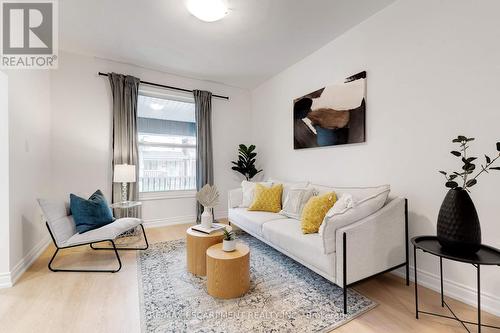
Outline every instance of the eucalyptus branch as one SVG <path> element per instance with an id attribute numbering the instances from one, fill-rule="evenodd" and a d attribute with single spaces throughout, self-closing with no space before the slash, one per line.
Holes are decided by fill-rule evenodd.
<path id="1" fill-rule="evenodd" d="M 500 158 L 500 152 L 499 155 L 495 158 L 492 160 L 491 161 L 491 162 L 486 164 L 486 166 L 484 166 L 480 172 L 471 180 L 473 180 L 477 179 L 479 175 L 481 175 L 485 170 L 487 173 L 487 169 L 499 158 Z"/>
<path id="2" fill-rule="evenodd" d="M 468 191 L 470 187 L 474 186 L 477 182 L 477 178 L 484 172 L 488 172 L 490 170 L 500 170 L 500 167 L 495 167 L 491 166 L 500 158 L 500 141 L 495 144 L 499 155 L 493 159 L 493 160 L 485 154 L 486 163 L 484 167 L 481 163 L 482 170 L 478 172 L 474 177 L 472 175 L 476 169 L 476 164 L 472 163 L 478 158 L 474 157 L 468 157 L 468 143 L 475 140 L 472 138 L 468 138 L 461 135 L 451 141 L 459 144 L 459 151 L 454 150 L 450 153 L 463 161 L 462 172 L 454 172 L 449 174 L 444 171 L 438 171 L 445 176 L 446 182 L 445 186 L 452 189 L 459 188 L 459 184 L 455 180 L 455 178 L 460 177 L 463 181 L 462 189 Z"/>
<path id="3" fill-rule="evenodd" d="M 462 146 L 463 156 L 464 159 L 467 160 L 467 151 L 466 142 L 462 141 L 461 146 Z M 468 173 L 466 169 L 463 178 L 463 186 L 464 190 L 466 188 L 467 180 Z"/>

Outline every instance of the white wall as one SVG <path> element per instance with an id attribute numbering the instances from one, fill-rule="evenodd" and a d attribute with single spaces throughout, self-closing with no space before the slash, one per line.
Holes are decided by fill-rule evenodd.
<path id="1" fill-rule="evenodd" d="M 495 154 L 495 142 L 500 141 L 500 114 L 497 101 L 500 88 L 500 27 L 498 23 L 499 1 L 491 0 L 478 2 L 464 0 L 420 1 L 401 0 L 390 6 L 252 91 L 252 118 L 253 140 L 257 145 L 266 175 L 295 180 L 308 179 L 316 183 L 336 185 L 370 185 L 388 183 L 392 185 L 392 193 L 409 198 L 410 209 L 410 235 L 435 234 L 437 213 L 446 191 L 437 170 L 459 168 L 459 164 L 449 152 L 453 147 L 450 140 L 458 134 L 477 137 L 471 147 L 473 153 L 482 158 L 484 153 Z M 293 150 L 292 115 L 292 100 L 331 83 L 340 82 L 346 77 L 363 70 L 367 70 L 367 143 L 326 148 Z M 471 193 L 481 219 L 484 243 L 500 247 L 499 199 L 500 173 L 492 173 L 481 177 Z M 447 281 L 445 288 L 449 294 L 474 304 L 475 270 L 472 266 L 455 264 L 446 262 L 444 268 Z M 482 276 L 483 304 L 486 310 L 500 314 L 500 269 L 496 267 L 485 267 Z M 421 282 L 437 289 L 438 260 L 421 254 L 419 264 L 422 273 Z"/>
<path id="2" fill-rule="evenodd" d="M 51 185 L 50 178 L 50 72 L 45 70 L 10 70 L 6 72 L 8 77 L 9 137 L 9 157 L 10 225 L 9 229 L 10 239 L 10 261 L 9 268 L 11 281 L 15 281 L 48 244 L 48 235 L 36 199 L 49 195 Z"/>
<path id="3" fill-rule="evenodd" d="M 2 184 L 0 187 L 0 287 L 11 285 L 9 270 L 10 272 L 9 261 L 10 263 L 9 238 L 9 144 L 8 115 L 8 79 L 6 74 L 0 71 L 0 184 Z"/>
<path id="4" fill-rule="evenodd" d="M 230 96 L 230 101 L 213 98 L 213 131 L 215 182 L 221 193 L 221 203 L 216 211 L 216 216 L 226 216 L 226 206 L 227 190 L 237 186 L 241 180 L 231 169 L 230 161 L 236 157 L 237 144 L 247 142 L 250 135 L 249 123 L 250 119 L 250 95 L 248 91 L 209 82 L 184 78 L 125 64 L 60 51 L 59 68 L 52 71 L 51 79 L 52 123 L 52 154 L 53 188 L 55 197 L 66 199 L 70 193 L 89 195 L 100 187 L 109 197 L 111 190 L 111 163 L 112 159 L 111 142 L 112 119 L 111 108 L 112 99 L 108 79 L 97 75 L 98 72 L 115 72 L 137 76 L 143 80 L 190 89 L 206 89 L 214 93 Z M 195 199 L 193 195 L 189 197 L 144 201 L 143 218 L 152 225 L 180 222 L 192 222 L 195 215 Z"/>

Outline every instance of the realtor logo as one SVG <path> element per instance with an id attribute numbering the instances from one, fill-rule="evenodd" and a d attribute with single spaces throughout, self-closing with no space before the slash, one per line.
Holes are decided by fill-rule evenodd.
<path id="1" fill-rule="evenodd" d="M 1 68 L 39 68 L 44 69 L 57 67 L 57 13 L 56 9 L 57 3 L 55 0 L 50 0 L 40 1 L 34 0 L 28 1 L 1 0 L 1 5 L 2 31 L 1 35 L 2 39 Z"/>

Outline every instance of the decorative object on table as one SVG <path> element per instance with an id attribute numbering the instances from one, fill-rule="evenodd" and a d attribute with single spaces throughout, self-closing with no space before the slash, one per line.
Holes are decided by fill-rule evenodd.
<path id="1" fill-rule="evenodd" d="M 143 252 L 138 255 L 138 271 L 140 302 L 140 312 L 143 332 L 191 332 L 204 331 L 207 327 L 216 332 L 328 332 L 344 324 L 374 308 L 376 303 L 352 289 L 348 290 L 349 313 L 344 316 L 342 306 L 343 292 L 341 288 L 250 235 L 243 233 L 237 237 L 251 248 L 250 261 L 250 290 L 240 298 L 223 300 L 215 298 L 207 293 L 207 279 L 186 273 L 186 240 L 177 240 L 152 244 L 149 250 Z M 218 316 L 210 315 L 214 313 L 251 313 L 251 316 L 235 316 L 228 320 L 223 320 Z M 202 320 L 184 315 L 189 311 L 201 314 Z M 269 316 L 270 313 L 288 313 L 294 316 Z M 235 252 L 225 253 L 229 256 Z M 317 315 L 320 308 L 321 316 Z"/>
<path id="2" fill-rule="evenodd" d="M 119 164 L 120 165 L 115 165 L 114 170 L 113 182 L 122 184 L 121 199 L 122 202 L 128 202 L 128 183 L 132 183 L 136 182 L 136 170 L 135 165 Z"/>
<path id="3" fill-rule="evenodd" d="M 207 228 L 211 228 L 213 221 L 213 215 L 211 211 L 213 208 L 219 204 L 219 193 L 216 187 L 208 184 L 205 184 L 199 192 L 197 192 L 196 197 L 198 201 L 203 207 L 203 212 L 201 215 L 201 225 Z"/>
<path id="4" fill-rule="evenodd" d="M 222 242 L 224 235 L 222 230 L 221 230 L 208 234 L 196 231 L 193 226 L 186 230 L 186 243 L 185 250 L 186 248 L 187 271 L 197 276 L 206 276 L 206 250 L 211 246 Z M 227 230 L 231 232 L 233 227 L 226 225 Z"/>
<path id="5" fill-rule="evenodd" d="M 493 158 L 485 154 L 485 163 L 480 165 L 481 169 L 474 175 L 477 169 L 475 164 L 478 157 L 468 156 L 469 143 L 475 138 L 468 138 L 461 135 L 451 141 L 459 144 L 459 149 L 450 152 L 451 154 L 461 159 L 462 169 L 458 172 L 448 173 L 444 171 L 439 171 L 446 179 L 445 186 L 450 189 L 446 195 L 440 209 L 437 224 L 437 238 L 442 246 L 447 250 L 453 253 L 474 253 L 479 250 L 481 243 L 481 229 L 478 215 L 472 200 L 469 195 L 470 188 L 477 184 L 477 180 L 480 175 L 491 170 L 500 170 L 500 167 L 493 166 L 494 162 L 500 157 L 500 142 L 496 142 L 497 156 Z M 461 178 L 461 185 L 456 181 Z"/>
<path id="6" fill-rule="evenodd" d="M 223 238 L 223 248 L 222 246 L 223 251 L 230 252 L 235 250 L 236 248 L 236 240 L 234 232 L 226 229 L 224 229 L 223 232 L 224 233 Z"/>
<path id="7" fill-rule="evenodd" d="M 364 71 L 345 79 L 343 83 L 336 84 L 325 87 L 303 96 L 294 100 L 293 116 L 294 122 L 294 149 L 308 148 L 365 142 L 366 84 L 366 72 Z"/>
<path id="8" fill-rule="evenodd" d="M 247 181 L 251 180 L 254 176 L 263 171 L 262 169 L 258 170 L 255 165 L 257 153 L 255 151 L 256 146 L 254 145 L 247 146 L 240 143 L 238 151 L 238 161 L 232 161 L 231 163 L 235 165 L 231 169 L 240 173 L 245 177 Z"/>
<path id="9" fill-rule="evenodd" d="M 82 234 L 91 230 L 99 228 L 115 221 L 113 214 L 103 194 L 99 189 L 87 199 L 82 198 L 73 194 L 70 194 L 70 210 L 74 220 L 77 233 Z"/>
<path id="10" fill-rule="evenodd" d="M 212 223 L 212 224 L 209 229 L 200 224 L 198 224 L 194 226 L 191 227 L 191 229 L 205 234 L 212 234 L 218 231 L 222 231 L 226 226 L 226 225 L 218 223 Z"/>
<path id="11" fill-rule="evenodd" d="M 248 292 L 250 285 L 250 249 L 248 245 L 241 243 L 235 244 L 236 246 L 233 250 L 229 252 L 223 249 L 224 245 L 219 243 L 214 245 L 207 249 L 206 253 L 207 261 L 207 290 L 208 294 L 217 298 L 225 299 L 238 298 L 244 295 Z"/>
<path id="12" fill-rule="evenodd" d="M 500 327 L 496 327 L 491 325 L 482 324 L 481 319 L 481 301 L 480 278 L 481 266 L 485 265 L 492 266 L 500 266 L 500 250 L 486 245 L 481 245 L 476 254 L 452 254 L 441 247 L 440 243 L 436 236 L 418 236 L 411 239 L 414 249 L 415 305 L 416 313 L 416 319 L 419 319 L 419 313 L 455 320 L 461 323 L 467 332 L 470 332 L 465 324 L 477 325 L 477 332 L 480 333 L 483 326 L 486 327 L 500 329 Z M 460 319 L 452 310 L 444 299 L 443 280 L 443 258 L 453 261 L 470 264 L 476 268 L 477 274 L 477 321 L 476 323 Z M 417 270 L 417 248 L 426 253 L 439 257 L 440 263 L 441 301 L 441 306 L 447 308 L 453 316 L 447 316 L 440 314 L 419 310 L 418 295 Z"/>

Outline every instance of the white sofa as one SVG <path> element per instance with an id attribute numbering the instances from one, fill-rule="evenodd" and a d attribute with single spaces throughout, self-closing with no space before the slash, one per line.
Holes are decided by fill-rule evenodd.
<path id="1" fill-rule="evenodd" d="M 349 188 L 328 187 L 311 184 L 319 193 L 334 191 L 339 198 L 346 193 L 351 194 L 357 211 L 348 211 L 330 218 L 326 217 L 321 226 L 319 233 L 311 234 L 303 234 L 298 220 L 276 213 L 249 211 L 241 205 L 243 197 L 242 188 L 229 191 L 228 201 L 228 216 L 229 222 L 324 277 L 344 289 L 344 313 L 347 313 L 347 288 L 353 284 L 367 278 L 405 266 L 407 286 L 409 284 L 407 199 L 401 198 L 387 198 L 389 190 L 382 196 L 374 199 L 382 200 L 378 205 L 382 207 L 374 212 L 367 210 L 360 212 L 355 202 L 362 202 L 364 196 L 377 195 L 376 189 L 381 187 Z M 293 186 L 293 184 L 285 184 L 285 189 Z"/>

